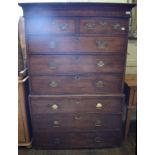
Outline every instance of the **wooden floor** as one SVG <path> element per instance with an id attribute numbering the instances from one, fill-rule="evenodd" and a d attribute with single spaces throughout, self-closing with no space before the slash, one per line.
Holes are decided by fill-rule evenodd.
<path id="1" fill-rule="evenodd" d="M 32 148 L 33 149 L 27 149 L 22 147 L 19 148 L 18 155 L 136 155 L 135 150 L 136 152 L 136 147 L 135 134 L 131 133 L 133 134 L 130 134 L 126 142 L 123 143 L 121 147 L 116 148 L 100 149 L 80 150 L 36 150 Z"/>

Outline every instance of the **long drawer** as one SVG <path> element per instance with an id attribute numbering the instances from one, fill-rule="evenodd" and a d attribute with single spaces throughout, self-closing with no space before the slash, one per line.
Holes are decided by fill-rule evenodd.
<path id="1" fill-rule="evenodd" d="M 124 69 L 124 57 L 122 56 L 114 55 L 116 56 L 111 55 L 107 56 L 99 55 L 42 55 L 44 56 L 38 55 L 31 55 L 29 59 L 31 76 L 32 75 L 47 75 L 54 74 L 81 73 L 102 73 L 100 72 L 109 73 L 122 73 Z"/>
<path id="2" fill-rule="evenodd" d="M 116 146 L 120 144 L 121 136 L 121 135 L 120 131 L 108 131 L 100 133 L 96 132 L 88 132 L 66 133 L 62 133 L 36 132 L 32 135 L 34 135 L 33 140 L 35 148 L 40 148 L 38 149 L 45 148 L 55 148 L 53 149 L 62 148 L 100 148 L 112 146 Z"/>
<path id="3" fill-rule="evenodd" d="M 34 96 L 30 97 L 31 112 L 35 115 L 36 114 L 46 114 L 65 113 L 76 113 L 74 112 L 81 113 L 79 112 L 86 113 L 102 113 L 107 114 L 105 113 L 116 114 L 120 114 L 122 111 L 122 106 L 124 98 L 124 96 L 123 95 L 117 96 L 84 96 L 70 96 L 56 95 L 58 96 L 48 97 L 40 97 L 42 96 L 36 97 Z"/>
<path id="4" fill-rule="evenodd" d="M 93 94 L 112 93 L 121 93 L 122 89 L 122 80 L 123 76 L 121 75 L 113 74 L 115 75 L 100 74 L 102 75 L 80 75 L 76 74 L 78 75 L 64 75 L 58 76 L 54 75 L 50 76 L 32 76 L 31 79 L 31 94 L 33 95 L 37 94 L 44 95 L 49 95 L 60 94 L 58 95 L 65 94 L 84 94 L 82 93 L 88 94 L 86 93 Z"/>
<path id="5" fill-rule="evenodd" d="M 111 52 L 120 53 L 125 51 L 126 47 L 125 41 L 126 43 L 125 37 L 99 37 L 81 36 L 77 37 L 73 36 L 56 36 L 52 37 L 51 35 L 29 35 L 28 38 L 28 52 L 31 53 L 37 54 L 54 53 L 78 53 L 89 53 L 100 52 L 98 53 L 107 52 Z"/>
<path id="6" fill-rule="evenodd" d="M 32 118 L 33 130 L 37 132 L 60 132 L 64 131 L 68 132 L 75 131 L 85 131 L 89 130 L 94 131 L 113 130 L 115 129 L 120 130 L 121 126 L 121 121 L 122 117 L 120 113 L 120 115 L 116 115 L 97 113 L 88 114 L 82 113 L 65 113 L 61 114 L 51 114 L 33 115 L 32 113 Z"/>

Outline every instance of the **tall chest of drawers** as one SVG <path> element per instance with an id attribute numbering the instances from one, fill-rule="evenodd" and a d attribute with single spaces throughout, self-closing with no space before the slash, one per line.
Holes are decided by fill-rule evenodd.
<path id="1" fill-rule="evenodd" d="M 20 3 L 24 11 L 26 38 L 28 60 L 28 64 L 30 80 L 30 93 L 29 97 L 30 103 L 31 119 L 33 130 L 33 145 L 37 148 L 61 149 L 66 148 L 98 148 L 115 146 L 121 143 L 122 106 L 124 98 L 123 89 L 124 75 L 125 71 L 126 53 L 128 37 L 128 26 L 130 14 L 133 4 L 88 3 Z"/>

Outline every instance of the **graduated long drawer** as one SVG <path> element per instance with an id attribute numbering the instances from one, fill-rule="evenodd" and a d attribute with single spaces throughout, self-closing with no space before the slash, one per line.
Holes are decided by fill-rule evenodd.
<path id="1" fill-rule="evenodd" d="M 74 148 L 101 148 L 106 147 L 119 145 L 120 144 L 121 136 L 121 132 L 119 131 L 107 131 L 103 132 L 77 132 L 71 133 L 73 132 L 65 133 L 60 133 L 42 132 L 34 132 L 33 135 L 33 140 L 35 148 L 40 148 L 38 149 L 45 148 L 49 149 L 54 148 L 54 149 L 61 148 L 69 148 L 67 149 Z"/>
<path id="2" fill-rule="evenodd" d="M 124 69 L 124 66 L 125 60 L 124 56 L 112 55 L 107 56 L 103 55 L 42 55 L 31 55 L 29 58 L 30 67 L 30 71 L 31 75 L 43 75 L 58 74 L 85 73 L 103 73 L 101 72 L 108 73 L 122 73 Z"/>
<path id="3" fill-rule="evenodd" d="M 31 114 L 32 119 L 33 129 L 36 132 L 63 132 L 68 131 L 66 132 L 81 131 L 88 131 L 88 130 L 92 131 L 115 130 L 121 130 L 122 116 L 121 114 L 107 114 L 97 113 L 87 114 L 87 115 L 84 113 L 78 113 L 74 112 L 76 113 L 72 113 L 54 114 L 47 114 L 37 115 Z"/>
<path id="4" fill-rule="evenodd" d="M 49 95 L 60 94 L 58 95 L 65 94 L 87 94 L 87 93 L 91 94 L 114 93 L 121 93 L 122 91 L 122 80 L 123 76 L 118 74 L 119 75 L 115 74 L 111 75 L 105 74 L 97 75 L 93 74 L 89 75 L 80 75 L 77 74 L 73 75 L 64 75 L 58 76 L 54 75 L 50 76 L 32 76 L 31 79 L 31 93 L 32 95 L 36 94 L 45 95 Z"/>
<path id="5" fill-rule="evenodd" d="M 124 100 L 124 96 L 122 95 L 112 96 L 114 95 L 105 96 L 107 95 L 94 95 L 90 96 L 82 95 L 81 96 L 79 95 L 55 95 L 53 96 L 46 97 L 38 96 L 31 96 L 30 99 L 31 112 L 36 115 L 37 114 L 48 114 L 74 113 L 95 113 L 114 114 L 120 114 L 122 111 L 122 105 Z"/>
<path id="6" fill-rule="evenodd" d="M 28 52 L 30 53 L 37 54 L 56 53 L 84 53 L 94 53 L 98 52 L 100 53 L 104 52 L 108 52 L 123 53 L 126 48 L 126 41 L 125 37 L 98 37 L 86 36 L 84 37 L 80 36 L 74 37 L 76 36 L 62 36 L 42 35 L 29 35 L 28 38 L 27 42 L 28 44 Z"/>

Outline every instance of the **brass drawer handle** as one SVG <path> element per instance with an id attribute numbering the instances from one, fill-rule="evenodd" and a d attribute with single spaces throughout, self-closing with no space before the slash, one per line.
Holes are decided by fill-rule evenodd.
<path id="1" fill-rule="evenodd" d="M 59 29 L 63 31 L 67 30 L 69 27 L 70 26 L 66 23 L 63 23 L 59 25 Z"/>
<path id="2" fill-rule="evenodd" d="M 54 121 L 53 122 L 52 126 L 55 127 L 60 127 L 60 122 L 56 120 Z"/>
<path id="3" fill-rule="evenodd" d="M 76 80 L 80 80 L 81 79 L 79 75 L 77 75 L 73 78 Z"/>
<path id="4" fill-rule="evenodd" d="M 53 88 L 58 86 L 58 82 L 54 81 L 51 81 L 49 84 L 50 87 L 54 87 Z"/>
<path id="5" fill-rule="evenodd" d="M 54 105 L 51 105 L 51 109 L 54 110 L 56 110 L 60 107 L 56 104 L 52 104 Z"/>
<path id="6" fill-rule="evenodd" d="M 127 29 L 125 27 L 121 27 L 121 30 L 124 31 Z"/>
<path id="7" fill-rule="evenodd" d="M 126 11 L 125 13 L 126 15 L 130 15 L 132 13 L 130 11 Z"/>
<path id="8" fill-rule="evenodd" d="M 96 109 L 102 109 L 103 108 L 103 104 L 101 103 L 97 103 L 96 105 Z"/>
<path id="9" fill-rule="evenodd" d="M 121 25 L 117 23 L 112 25 L 113 29 L 117 30 L 118 28 L 119 30 Z"/>
<path id="10" fill-rule="evenodd" d="M 104 142 L 104 141 L 102 137 L 95 137 L 94 141 L 97 143 L 99 143 Z"/>
<path id="11" fill-rule="evenodd" d="M 97 64 L 97 67 L 103 67 L 104 66 L 104 62 L 103 61 L 99 61 Z"/>
<path id="12" fill-rule="evenodd" d="M 113 29 L 118 30 L 119 29 L 123 31 L 127 30 L 126 29 L 125 27 L 121 27 L 121 25 L 117 23 L 117 24 L 112 25 Z"/>
<path id="13" fill-rule="evenodd" d="M 100 120 L 96 120 L 95 122 L 95 126 L 98 127 L 99 127 L 103 126 L 103 122 Z"/>
<path id="14" fill-rule="evenodd" d="M 86 25 L 87 29 L 94 29 L 96 26 L 96 24 L 94 23 L 87 23 Z"/>
<path id="15" fill-rule="evenodd" d="M 56 48 L 57 46 L 57 45 L 56 41 L 52 40 L 51 42 L 50 40 L 49 47 L 52 48 Z"/>
<path id="16" fill-rule="evenodd" d="M 96 46 L 99 48 L 106 48 L 108 44 L 107 43 L 106 41 L 101 40 L 97 40 L 96 42 Z"/>
<path id="17" fill-rule="evenodd" d="M 107 25 L 107 22 L 101 21 L 98 23 L 103 26 Z"/>
<path id="18" fill-rule="evenodd" d="M 49 68 L 51 69 L 55 69 L 59 66 L 55 63 L 49 62 L 48 65 Z"/>
<path id="19" fill-rule="evenodd" d="M 104 84 L 103 81 L 97 81 L 96 83 L 96 87 L 101 88 L 103 88 Z"/>
<path id="20" fill-rule="evenodd" d="M 76 120 L 80 120 L 81 118 L 81 116 L 78 112 L 76 115 L 75 113 L 74 119 Z"/>

